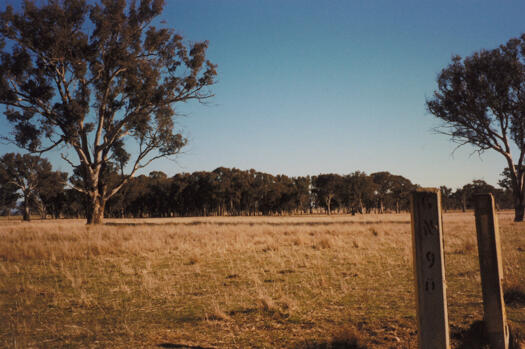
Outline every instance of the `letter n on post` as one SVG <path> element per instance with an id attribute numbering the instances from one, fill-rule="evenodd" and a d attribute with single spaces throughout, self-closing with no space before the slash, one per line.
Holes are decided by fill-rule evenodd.
<path id="1" fill-rule="evenodd" d="M 443 242 L 441 203 L 441 194 L 438 189 L 426 188 L 411 193 L 411 214 L 413 245 L 414 271 L 415 275 L 418 335 L 419 349 L 450 349 L 449 331 L 447 310 Z"/>
<path id="2" fill-rule="evenodd" d="M 491 349 L 507 349 L 509 344 L 509 330 L 506 322 L 506 318 L 502 288 L 502 281 L 503 275 L 498 224 L 495 212 L 494 201 L 492 194 L 476 194 L 474 198 L 477 236 L 484 309 L 484 321 L 490 344 Z"/>

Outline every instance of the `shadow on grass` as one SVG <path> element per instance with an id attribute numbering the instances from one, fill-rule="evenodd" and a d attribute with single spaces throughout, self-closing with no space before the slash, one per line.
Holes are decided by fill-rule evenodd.
<path id="1" fill-rule="evenodd" d="M 475 321 L 469 328 L 457 334 L 460 340 L 460 344 L 457 349 L 490 349 L 489 343 L 486 337 L 484 325 L 483 321 Z"/>
<path id="2" fill-rule="evenodd" d="M 516 307 L 525 307 L 525 287 L 521 287 L 515 286 L 514 287 L 510 287 L 504 291 L 504 299 L 505 303 L 507 306 Z"/>
<path id="3" fill-rule="evenodd" d="M 488 338 L 483 321 L 475 321 L 468 329 L 458 334 L 460 338 L 460 343 L 457 349 L 490 349 L 489 339 Z M 521 333 L 515 329 L 510 328 L 509 349 L 523 349 L 522 343 L 523 344 L 525 339 Z"/>
<path id="4" fill-rule="evenodd" d="M 301 347 L 301 349 L 356 349 L 365 349 L 368 347 L 357 344 L 353 342 L 342 341 L 336 340 L 337 341 L 322 342 L 320 343 L 308 344 L 304 347 Z"/>
<path id="5" fill-rule="evenodd" d="M 158 347 L 163 348 L 173 348 L 192 349 L 214 349 L 209 347 L 195 346 L 187 345 L 183 344 L 167 343 L 161 343 L 163 344 L 159 344 Z"/>
<path id="6" fill-rule="evenodd" d="M 312 342 L 308 341 L 303 345 L 296 348 L 297 349 L 368 349 L 359 331 L 352 327 L 349 328 L 343 328 L 338 331 L 338 333 L 329 340 L 325 341 L 316 341 Z"/>

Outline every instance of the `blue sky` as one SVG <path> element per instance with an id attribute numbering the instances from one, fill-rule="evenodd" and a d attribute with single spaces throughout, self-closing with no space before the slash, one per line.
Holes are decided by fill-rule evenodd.
<path id="1" fill-rule="evenodd" d="M 493 48 L 524 32 L 525 2 L 513 1 L 346 1 L 272 0 L 262 1 L 240 0 L 168 0 L 161 19 L 190 41 L 209 40 L 208 58 L 218 65 L 218 83 L 212 88 L 215 95 L 206 105 L 191 103 L 177 107 L 184 115 L 177 122 L 191 142 L 174 161 L 156 161 L 145 172 L 161 170 L 169 174 L 213 169 L 220 166 L 259 170 L 275 174 L 282 173 L 293 176 L 334 172 L 344 174 L 358 170 L 369 173 L 383 170 L 402 175 L 423 186 L 447 185 L 455 188 L 475 179 L 483 179 L 495 185 L 505 164 L 500 155 L 488 152 L 479 158 L 469 146 L 452 153 L 455 147 L 446 136 L 436 134 L 431 130 L 439 124 L 425 109 L 425 99 L 432 95 L 439 71 L 448 64 L 453 54 L 468 55 L 483 48 Z M 66 170 L 67 166 L 56 159 L 56 167 Z M 0 152 L 13 151 L 10 147 L 0 146 Z"/>

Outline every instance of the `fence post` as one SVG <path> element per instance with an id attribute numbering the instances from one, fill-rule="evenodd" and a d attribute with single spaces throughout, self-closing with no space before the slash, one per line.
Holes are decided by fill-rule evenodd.
<path id="1" fill-rule="evenodd" d="M 419 349 L 449 349 L 450 344 L 446 297 L 446 288 L 444 270 L 443 240 L 441 206 L 441 194 L 438 189 L 426 188 L 411 193 L 411 214 L 413 245 L 414 271 L 415 277 L 417 314 L 418 334 Z"/>
<path id="2" fill-rule="evenodd" d="M 484 322 L 490 343 L 491 349 L 507 349 L 509 344 L 509 330 L 506 321 L 506 316 L 502 288 L 503 271 L 502 267 L 500 243 L 497 215 L 495 214 L 494 199 L 492 194 L 479 194 L 474 196 L 476 226 L 480 267 L 483 299 L 484 311 Z"/>

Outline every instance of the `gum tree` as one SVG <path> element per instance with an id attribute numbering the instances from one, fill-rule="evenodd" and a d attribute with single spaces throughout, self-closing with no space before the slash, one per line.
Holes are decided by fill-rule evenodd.
<path id="1" fill-rule="evenodd" d="M 23 199 L 22 205 L 23 211 L 23 221 L 29 221 L 30 219 L 32 206 L 37 207 L 40 212 L 41 216 L 45 217 L 46 213 L 43 198 L 51 192 L 61 191 L 61 183 L 64 183 L 67 177 L 65 173 L 53 171 L 51 164 L 47 159 L 27 154 L 22 154 L 8 153 L 0 158 L 0 182 L 13 186 Z"/>
<path id="2" fill-rule="evenodd" d="M 10 178 L 7 178 L 1 175 L 1 169 L 0 171 L 0 213 L 10 215 L 12 209 L 16 207 L 16 203 L 20 196 L 18 192 L 18 188 L 12 183 Z"/>
<path id="3" fill-rule="evenodd" d="M 13 127 L 11 134 L 4 137 L 32 153 L 41 153 L 59 148 L 69 150 L 61 155 L 81 175 L 82 185 L 70 184 L 89 198 L 88 223 L 102 223 L 105 203 L 123 187 L 136 172 L 156 159 L 177 154 L 186 143 L 186 139 L 174 128 L 175 104 L 192 100 L 202 101 L 212 96 L 207 88 L 214 83 L 217 68 L 206 59 L 207 41 L 186 45 L 182 37 L 170 29 L 154 27 L 151 22 L 163 11 L 164 0 L 125 1 L 121 0 L 101 0 L 93 4 L 84 0 L 50 0 L 38 7 L 33 0 L 25 0 L 20 13 L 7 6 L 0 14 L 0 103 L 6 107 L 5 115 Z M 119 170 L 118 180 L 115 180 L 114 169 Z"/>
<path id="4" fill-rule="evenodd" d="M 506 159 L 509 172 L 509 185 L 513 192 L 515 212 L 515 221 L 523 221 L 525 206 L 524 168 L 525 146 L 525 34 L 519 38 L 511 39 L 504 45 L 492 50 L 483 50 L 463 59 L 458 56 L 453 57 L 451 64 L 442 70 L 437 79 L 438 87 L 433 97 L 426 102 L 428 111 L 444 122 L 439 131 L 450 136 L 458 145 L 471 144 L 480 153 L 490 149 L 499 153 Z"/>

